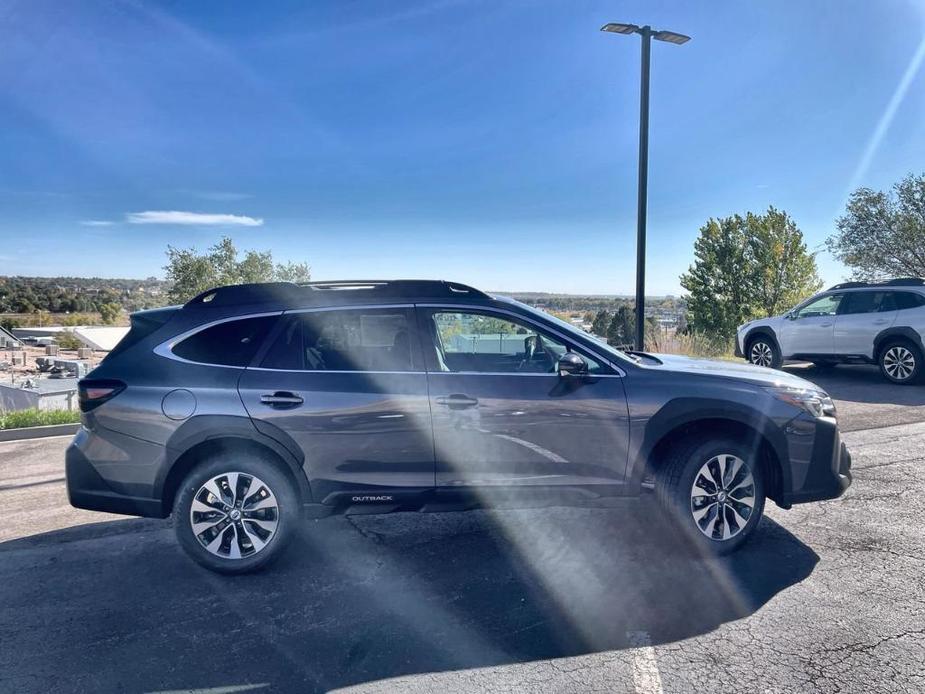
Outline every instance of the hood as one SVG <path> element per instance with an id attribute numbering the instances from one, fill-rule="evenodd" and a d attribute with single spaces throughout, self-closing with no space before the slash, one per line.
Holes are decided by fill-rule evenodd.
<path id="1" fill-rule="evenodd" d="M 695 358 L 671 354 L 652 354 L 663 364 L 652 368 L 708 376 L 714 376 L 750 382 L 762 386 L 790 386 L 804 388 L 823 389 L 807 380 L 783 371 L 757 366 L 744 362 L 736 362 Z"/>

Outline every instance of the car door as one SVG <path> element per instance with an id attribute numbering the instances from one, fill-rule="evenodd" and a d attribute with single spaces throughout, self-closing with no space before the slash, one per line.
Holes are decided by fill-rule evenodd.
<path id="1" fill-rule="evenodd" d="M 530 319 L 498 310 L 451 307 L 419 307 L 422 338 L 424 342 L 433 422 L 437 489 L 480 488 L 480 494 L 489 494 L 489 488 L 547 488 L 568 485 L 621 485 L 624 481 L 628 444 L 628 410 L 621 376 L 613 369 L 572 345 L 561 333 L 554 334 Z M 590 372 L 585 376 L 558 376 L 556 359 L 567 351 L 576 352 L 586 360 Z"/>
<path id="2" fill-rule="evenodd" d="M 315 500 L 331 503 L 353 491 L 382 488 L 433 491 L 434 481 L 433 441 L 426 379 L 412 306 L 379 306 L 285 313 L 274 335 L 239 381 L 239 393 L 256 426 L 272 436 L 284 432 L 304 453 L 306 470 Z"/>
<path id="3" fill-rule="evenodd" d="M 830 355 L 834 353 L 834 331 L 836 312 L 844 294 L 827 294 L 812 300 L 791 312 L 781 326 L 781 346 L 784 357 L 820 355 Z"/>
<path id="4" fill-rule="evenodd" d="M 896 318 L 897 312 L 894 292 L 862 290 L 847 292 L 839 307 L 835 322 L 834 347 L 836 355 L 859 355 L 872 358 L 874 339 L 879 332 L 891 326 Z"/>

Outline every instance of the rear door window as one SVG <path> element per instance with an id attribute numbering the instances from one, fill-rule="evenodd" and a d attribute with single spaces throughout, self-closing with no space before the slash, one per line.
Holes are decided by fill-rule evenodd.
<path id="1" fill-rule="evenodd" d="M 258 349 L 268 335 L 274 324 L 278 320 L 278 316 L 264 316 L 226 321 L 206 328 L 188 337 L 172 348 L 172 352 L 180 358 L 199 363 L 229 366 L 247 366 L 254 357 Z"/>
<path id="2" fill-rule="evenodd" d="M 839 311 L 839 315 L 860 314 L 878 312 L 885 296 L 888 292 L 861 291 L 846 293 L 844 298 L 841 303 Z"/>
<path id="3" fill-rule="evenodd" d="M 265 368 L 290 370 L 331 371 L 409 371 L 423 370 L 412 310 L 404 308 L 383 308 L 379 309 L 353 309 L 314 311 L 287 316 L 284 325 L 260 365 Z"/>

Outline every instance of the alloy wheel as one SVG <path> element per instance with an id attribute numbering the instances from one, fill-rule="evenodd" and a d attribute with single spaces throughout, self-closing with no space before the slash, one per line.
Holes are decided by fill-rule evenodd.
<path id="1" fill-rule="evenodd" d="M 766 367 L 770 367 L 773 362 L 773 352 L 771 346 L 761 340 L 753 344 L 750 351 L 750 357 L 749 361 L 753 364 Z"/>
<path id="2" fill-rule="evenodd" d="M 912 352 L 899 344 L 888 349 L 883 358 L 883 367 L 889 376 L 898 381 L 907 380 L 913 373 L 915 369 L 915 358 Z"/>
<path id="3" fill-rule="evenodd" d="M 749 466 L 743 459 L 731 454 L 720 454 L 709 459 L 700 469 L 694 478 L 690 498 L 690 508 L 694 521 L 701 533 L 712 540 L 721 541 L 729 540 L 742 532 L 751 517 L 756 501 L 755 481 Z"/>
<path id="4" fill-rule="evenodd" d="M 257 477 L 248 473 L 238 472 L 229 472 L 214 476 L 199 488 L 193 498 L 190 510 L 190 521 L 193 533 L 201 545 L 211 554 L 226 559 L 238 559 L 251 557 L 265 548 L 276 534 L 279 520 L 279 509 L 277 500 L 270 487 Z"/>

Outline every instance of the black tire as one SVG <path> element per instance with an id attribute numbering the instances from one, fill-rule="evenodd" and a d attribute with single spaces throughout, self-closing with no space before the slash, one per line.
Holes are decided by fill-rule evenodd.
<path id="1" fill-rule="evenodd" d="M 920 382 L 925 371 L 925 362 L 921 349 L 911 341 L 903 338 L 889 339 L 881 348 L 878 354 L 878 363 L 882 375 L 890 382 L 901 385 L 908 385 Z"/>
<path id="2" fill-rule="evenodd" d="M 177 492 L 173 512 L 175 532 L 180 545 L 193 560 L 212 571 L 227 574 L 247 573 L 260 569 L 279 557 L 292 539 L 301 515 L 299 496 L 294 483 L 275 463 L 249 453 L 229 451 L 203 460 L 187 476 Z M 192 506 L 197 499 L 196 518 L 204 521 L 197 534 L 193 528 Z M 204 488 L 211 480 L 221 495 L 220 499 Z M 237 494 L 231 496 L 230 485 L 237 478 Z M 211 551 L 204 545 L 210 540 L 218 543 Z M 205 505 L 212 507 L 215 511 L 201 512 Z"/>
<path id="3" fill-rule="evenodd" d="M 782 356 L 776 341 L 763 335 L 759 335 L 749 339 L 746 346 L 745 357 L 748 362 L 757 365 L 775 369 L 779 369 L 782 364 Z"/>
<path id="4" fill-rule="evenodd" d="M 657 499 L 671 516 L 676 526 L 688 541 L 698 550 L 718 554 L 726 554 L 736 550 L 749 539 L 762 516 L 765 502 L 764 482 L 757 449 L 736 438 L 716 436 L 708 439 L 691 438 L 676 446 L 657 473 L 655 489 Z M 731 514 L 720 498 L 711 503 L 709 491 L 701 485 L 697 489 L 708 493 L 698 495 L 698 501 L 693 500 L 695 480 L 699 478 L 702 468 L 709 463 L 716 474 L 721 470 L 714 463 L 714 459 L 723 456 L 735 456 L 753 477 L 751 485 L 746 484 L 747 479 L 740 469 L 733 477 L 726 480 L 726 489 L 735 492 L 727 506 L 736 512 Z M 728 475 L 735 463 L 726 458 L 724 463 Z M 739 499 L 747 499 L 750 490 L 752 502 L 751 509 Z M 704 511 L 700 522 L 694 518 L 697 511 Z M 737 520 L 736 513 L 746 521 L 743 525 Z M 721 537 L 728 531 L 728 539 Z"/>

